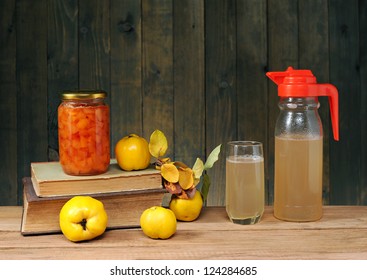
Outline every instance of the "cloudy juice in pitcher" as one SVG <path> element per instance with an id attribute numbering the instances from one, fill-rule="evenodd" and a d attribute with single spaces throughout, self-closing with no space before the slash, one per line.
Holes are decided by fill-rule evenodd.
<path id="1" fill-rule="evenodd" d="M 278 86 L 278 94 L 280 98 L 278 104 L 280 111 L 276 122 L 274 134 L 275 138 L 274 191 L 274 216 L 282 220 L 299 222 L 314 221 L 322 218 L 322 197 L 323 131 L 322 123 L 318 111 L 320 106 L 319 97 L 328 97 L 333 135 L 335 140 L 339 141 L 339 105 L 338 90 L 334 85 L 326 83 L 318 83 L 316 78 L 311 71 L 306 69 L 296 70 L 289 66 L 286 71 L 267 72 L 267 76 Z"/>
<path id="2" fill-rule="evenodd" d="M 300 139 L 289 137 L 275 137 L 275 185 L 274 216 L 280 219 L 291 221 L 312 221 L 320 219 L 322 215 L 322 166 L 323 162 L 322 158 L 323 140 L 322 136 L 308 139 Z"/>

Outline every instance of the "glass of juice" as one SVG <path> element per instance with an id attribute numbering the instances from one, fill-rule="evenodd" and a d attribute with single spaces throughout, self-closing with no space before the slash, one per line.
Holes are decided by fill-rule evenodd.
<path id="1" fill-rule="evenodd" d="M 261 142 L 251 141 L 234 141 L 227 143 L 226 152 L 226 210 L 229 217 L 232 222 L 238 224 L 254 224 L 260 221 L 264 211 L 265 196 L 264 193 L 264 165 L 263 146 Z"/>

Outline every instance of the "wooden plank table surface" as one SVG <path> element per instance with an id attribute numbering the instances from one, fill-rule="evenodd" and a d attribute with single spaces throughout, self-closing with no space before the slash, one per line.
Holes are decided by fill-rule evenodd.
<path id="1" fill-rule="evenodd" d="M 22 207 L 16 206 L 2 206 L 0 210 L 0 259 L 26 260 L 31 259 L 107 259 L 191 259 L 271 259 L 351 259 L 356 260 L 367 259 L 367 206 L 325 206 L 323 218 L 317 222 L 295 223 L 279 221 L 273 217 L 273 211 L 271 206 L 267 206 L 262 220 L 257 225 L 237 225 L 230 222 L 223 207 L 212 207 L 204 208 L 198 220 L 191 222 L 179 222 L 176 234 L 168 240 L 154 240 L 146 237 L 140 229 L 129 229 L 109 230 L 101 237 L 88 242 L 76 243 L 70 242 L 61 234 L 30 236 L 21 236 L 20 229 Z"/>

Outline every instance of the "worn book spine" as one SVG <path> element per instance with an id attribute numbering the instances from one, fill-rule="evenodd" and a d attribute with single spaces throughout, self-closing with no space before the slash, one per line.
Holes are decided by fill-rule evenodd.
<path id="1" fill-rule="evenodd" d="M 134 228 L 140 226 L 140 217 L 143 211 L 149 207 L 161 205 L 163 197 L 168 192 L 164 189 L 152 189 L 150 190 L 141 190 L 112 193 L 91 194 L 91 196 L 99 200 L 103 203 L 108 216 L 108 222 L 107 229 Z M 35 192 L 33 186 L 30 176 L 23 179 L 23 188 L 24 198 L 23 213 L 21 227 L 21 235 L 27 235 L 42 234 L 57 233 L 61 232 L 59 225 L 59 214 L 62 207 L 72 196 L 42 197 L 38 197 Z"/>

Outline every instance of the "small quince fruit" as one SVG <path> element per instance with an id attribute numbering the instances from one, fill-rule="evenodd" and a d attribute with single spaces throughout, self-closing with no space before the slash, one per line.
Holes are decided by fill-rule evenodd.
<path id="1" fill-rule="evenodd" d="M 149 151 L 149 145 L 145 138 L 141 137 L 136 134 L 131 134 L 124 137 L 118 141 L 115 147 L 115 154 L 117 162 L 121 169 L 126 171 L 139 170 L 145 169 L 150 165 L 151 155 Z"/>
<path id="2" fill-rule="evenodd" d="M 140 218 L 140 224 L 143 231 L 145 235 L 151 238 L 156 239 L 168 239 L 176 232 L 177 222 L 175 214 L 169 209 L 159 206 L 154 206 L 145 210 L 142 214 Z"/>
<path id="3" fill-rule="evenodd" d="M 170 208 L 174 213 L 177 219 L 177 220 L 184 221 L 192 221 L 196 220 L 199 216 L 200 215 L 203 204 L 203 199 L 201 193 L 198 191 L 196 191 L 193 197 L 185 199 L 186 198 L 172 197 L 171 201 L 169 205 Z"/>

